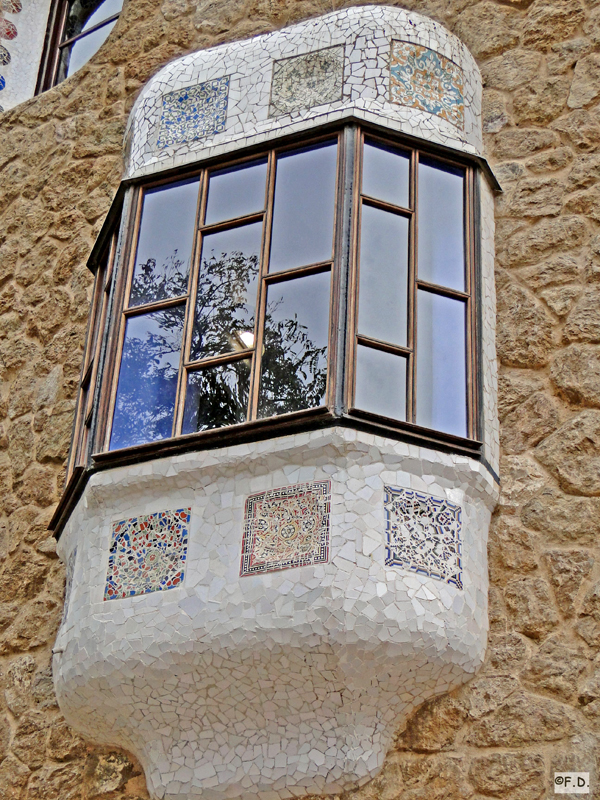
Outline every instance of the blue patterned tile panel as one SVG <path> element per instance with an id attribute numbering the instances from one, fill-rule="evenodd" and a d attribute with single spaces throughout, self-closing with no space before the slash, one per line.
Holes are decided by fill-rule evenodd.
<path id="1" fill-rule="evenodd" d="M 229 81 L 229 75 L 205 83 L 171 92 L 163 96 L 163 106 L 157 143 L 157 147 L 161 149 L 207 137 L 223 131 L 226 125 Z"/>
<path id="2" fill-rule="evenodd" d="M 111 600 L 179 587 L 184 579 L 191 508 L 185 508 L 172 511 L 165 511 L 125 519 L 113 524 L 112 535 L 104 599 Z"/>
<path id="3" fill-rule="evenodd" d="M 412 490 L 385 486 L 384 491 L 384 505 L 386 521 L 386 566 L 400 566 L 412 572 L 441 580 L 462 589 L 461 538 L 461 507 L 447 500 Z"/>
<path id="4" fill-rule="evenodd" d="M 270 116 L 277 116 L 295 111 L 341 100 L 343 90 L 344 46 L 335 46 L 274 62 L 271 92 Z"/>
<path id="5" fill-rule="evenodd" d="M 436 115 L 460 128 L 464 127 L 464 80 L 462 70 L 453 62 L 436 52 L 423 46 L 401 41 L 392 41 L 390 68 L 390 102 L 419 109 Z"/>

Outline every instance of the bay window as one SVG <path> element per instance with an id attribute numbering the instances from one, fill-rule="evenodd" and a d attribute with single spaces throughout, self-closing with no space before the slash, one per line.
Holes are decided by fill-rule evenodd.
<path id="1" fill-rule="evenodd" d="M 272 148 L 231 162 L 212 163 L 194 172 L 132 187 L 117 281 L 97 395 L 97 420 L 87 454 L 100 461 L 167 448 L 199 446 L 213 437 L 265 435 L 271 424 L 276 431 L 336 420 L 472 453 L 478 450 L 476 318 L 474 296 L 474 167 L 465 161 L 350 125 L 324 137 Z M 73 447 L 72 464 L 86 462 L 80 441 Z M 80 403 L 91 402 L 84 382 Z"/>

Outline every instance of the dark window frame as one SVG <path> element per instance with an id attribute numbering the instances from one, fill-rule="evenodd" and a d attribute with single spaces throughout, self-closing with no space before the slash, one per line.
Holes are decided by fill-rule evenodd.
<path id="1" fill-rule="evenodd" d="M 62 49 L 71 46 L 81 39 L 115 21 L 119 18 L 121 12 L 110 16 L 88 29 L 66 39 L 64 36 L 70 7 L 74 0 L 58 0 L 51 8 L 39 70 L 34 94 L 38 95 L 59 84 L 58 76 Z"/>
<path id="2" fill-rule="evenodd" d="M 193 450 L 207 449 L 334 425 L 351 427 L 436 449 L 481 458 L 483 428 L 481 352 L 480 241 L 478 177 L 487 169 L 481 160 L 367 124 L 348 122 L 286 139 L 165 173 L 160 179 L 135 179 L 121 186 L 119 203 L 123 203 L 123 225 L 119 226 L 119 209 L 107 221 L 101 244 L 92 263 L 97 274 L 89 332 L 101 317 L 93 358 L 89 355 L 93 334 L 88 334 L 65 492 L 50 527 L 61 528 L 90 474 L 97 470 Z M 337 198 L 332 261 L 291 270 L 295 273 L 331 269 L 328 368 L 326 405 L 178 436 L 112 451 L 108 448 L 126 316 L 125 301 L 132 280 L 144 190 L 199 176 L 204 183 L 198 195 L 205 200 L 209 172 L 256 161 L 268 152 L 272 161 L 278 153 L 330 140 L 338 136 Z M 465 170 L 464 215 L 466 293 L 435 285 L 423 288 L 463 300 L 468 304 L 466 348 L 468 439 L 425 428 L 410 421 L 398 421 L 352 407 L 356 365 L 360 220 L 362 151 L 365 138 L 411 152 L 411 184 L 415 184 L 417 152 Z M 188 295 L 198 270 L 202 230 L 196 227 L 193 262 L 188 284 Z M 411 215 L 412 236 L 416 236 L 415 187 L 411 186 L 412 209 L 395 209 L 398 213 Z M 110 264 L 105 269 L 111 280 L 102 277 L 100 252 L 112 252 Z M 180 389 L 184 372 L 180 366 L 177 419 L 181 419 L 183 399 Z M 241 218 L 206 227 L 211 230 L 233 227 Z M 281 275 L 265 276 L 268 261 L 263 254 L 261 284 Z M 81 422 L 82 393 L 87 391 L 84 426 Z M 161 302 L 132 308 L 132 313 L 160 306 Z M 274 171 L 271 166 L 269 191 L 272 198 Z M 105 299 L 100 315 L 96 308 L 101 295 Z M 87 442 L 81 442 L 81 429 L 88 429 Z M 166 305 L 181 303 L 181 299 L 162 301 Z M 265 225 L 263 244 L 268 239 Z M 419 283 L 414 281 L 413 295 Z"/>

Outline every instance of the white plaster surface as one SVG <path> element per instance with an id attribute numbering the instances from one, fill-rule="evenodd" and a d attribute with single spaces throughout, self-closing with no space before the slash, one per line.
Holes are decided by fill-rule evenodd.
<path id="1" fill-rule="evenodd" d="M 33 97 L 41 59 L 46 31 L 51 0 L 23 0 L 22 10 L 16 14 L 4 11 L 2 15 L 16 26 L 17 36 L 11 40 L 0 40 L 0 44 L 10 52 L 10 64 L 0 65 L 0 73 L 5 79 L 5 87 L 0 93 L 0 110 L 7 110 Z"/>
<path id="2" fill-rule="evenodd" d="M 124 746 L 140 758 L 152 797 L 174 799 L 258 796 L 271 799 L 348 789 L 375 776 L 403 718 L 425 699 L 467 681 L 483 660 L 487 630 L 487 532 L 498 489 L 483 465 L 465 456 L 442 453 L 339 427 L 182 455 L 94 474 L 59 541 L 59 556 L 67 563 L 77 547 L 67 613 L 55 644 L 54 677 L 59 704 L 69 724 L 96 742 Z M 328 563 L 239 577 L 245 499 L 250 493 L 315 480 L 331 480 L 330 555 Z M 103 602 L 112 523 L 125 517 L 191 506 L 187 569 L 181 588 Z M 384 485 L 414 489 L 448 500 L 462 507 L 462 588 L 385 564 Z"/>
<path id="3" fill-rule="evenodd" d="M 388 128 L 476 155 L 483 154 L 481 126 L 481 77 L 474 59 L 463 44 L 439 24 L 418 14 L 387 6 L 361 6 L 336 12 L 245 41 L 226 44 L 176 59 L 157 73 L 142 91 L 131 113 L 126 137 L 128 154 L 124 177 L 142 176 L 228 152 L 241 146 L 264 142 L 285 134 L 311 129 L 316 125 L 352 117 L 383 125 Z M 390 102 L 389 72 L 391 39 L 407 41 L 430 48 L 454 62 L 462 71 L 464 79 L 464 129 L 434 114 Z M 301 107 L 287 114 L 270 115 L 271 82 L 275 61 L 334 47 L 343 47 L 345 52 L 342 99 L 309 108 Z M 201 139 L 166 148 L 157 147 L 163 96 L 169 92 L 219 79 L 229 75 L 229 93 L 226 125 L 217 132 Z"/>

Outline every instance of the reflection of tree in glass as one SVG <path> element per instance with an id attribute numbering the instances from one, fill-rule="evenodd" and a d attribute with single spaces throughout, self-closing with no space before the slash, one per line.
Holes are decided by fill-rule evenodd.
<path id="1" fill-rule="evenodd" d="M 195 318 L 190 355 L 191 361 L 210 356 L 247 348 L 252 345 L 239 338 L 239 332 L 254 333 L 254 312 L 256 300 L 256 278 L 258 271 L 258 256 L 254 254 L 249 256 L 234 251 L 229 255 L 223 252 L 218 259 L 214 254 L 208 259 L 203 259 L 198 279 Z"/>
<path id="2" fill-rule="evenodd" d="M 179 364 L 179 357 L 184 316 L 184 306 L 178 306 L 131 318 L 128 323 L 127 339 L 124 344 L 111 441 L 111 449 L 135 445 L 170 437 L 172 433 L 172 425 Z"/>
<path id="3" fill-rule="evenodd" d="M 137 265 L 132 283 L 130 298 L 130 305 L 139 305 L 143 303 L 156 302 L 165 299 L 184 295 L 187 291 L 188 269 L 184 262 L 177 258 L 177 248 L 157 272 L 155 258 L 148 258 L 146 262 Z M 185 271 L 181 269 L 185 266 Z"/>
<path id="4" fill-rule="evenodd" d="M 265 326 L 259 406 L 259 416 L 264 417 L 319 406 L 325 394 L 327 369 L 326 362 L 327 345 L 317 348 L 308 335 L 308 328 L 299 321 L 296 313 L 292 318 L 280 320 L 273 319 L 282 300 L 268 303 Z"/>
<path id="5" fill-rule="evenodd" d="M 136 320 L 140 329 L 128 335 L 124 346 L 111 444 L 111 450 L 171 437 L 184 315 L 183 305 L 130 318 L 129 326 Z M 259 413 L 262 417 L 318 406 L 324 396 L 326 384 L 326 346 L 316 347 L 308 334 L 308 329 L 297 317 L 275 320 L 274 315 L 281 304 L 280 300 L 269 303 L 266 313 Z M 191 353 L 193 359 L 230 352 L 246 346 L 235 333 L 254 331 L 255 284 L 259 258 L 234 252 L 205 261 L 199 278 Z M 229 425 L 246 420 L 248 401 L 250 362 L 245 359 L 191 373 L 184 417 L 183 433 Z M 174 254 L 159 274 L 150 258 L 133 283 L 131 293 L 145 302 L 180 295 L 186 291 L 187 277 L 181 270 L 183 263 Z"/>

